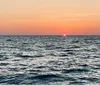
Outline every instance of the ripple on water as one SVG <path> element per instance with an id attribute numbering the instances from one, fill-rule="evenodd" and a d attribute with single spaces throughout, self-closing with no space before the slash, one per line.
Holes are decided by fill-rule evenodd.
<path id="1" fill-rule="evenodd" d="M 44 57 L 44 55 L 28 55 L 18 54 L 15 56 L 23 58 L 33 58 Z"/>
<path id="2" fill-rule="evenodd" d="M 85 68 L 74 68 L 70 69 L 64 69 L 63 68 L 62 73 L 79 73 L 90 72 L 90 70 Z"/>
<path id="3" fill-rule="evenodd" d="M 32 78 L 33 79 L 45 80 L 49 80 L 52 81 L 50 80 L 57 81 L 55 80 L 60 81 L 63 80 L 61 81 L 65 80 L 65 78 L 59 75 L 55 74 L 48 74 L 44 75 L 38 75 Z"/>
<path id="4" fill-rule="evenodd" d="M 22 82 L 24 77 L 24 75 L 20 74 L 16 75 L 12 75 L 0 76 L 0 83 L 5 85 L 6 84 L 10 85 L 13 84 L 18 84 Z"/>
<path id="5" fill-rule="evenodd" d="M 10 59 L 4 55 L 0 55 L 0 61 L 1 61 L 5 60 Z"/>
<path id="6" fill-rule="evenodd" d="M 90 77 L 81 77 L 83 78 L 78 78 L 83 81 L 83 80 L 87 81 L 92 82 L 100 83 L 100 78 Z"/>
<path id="7" fill-rule="evenodd" d="M 10 64 L 8 63 L 2 63 L 4 62 L 0 63 L 0 66 L 6 66 Z"/>

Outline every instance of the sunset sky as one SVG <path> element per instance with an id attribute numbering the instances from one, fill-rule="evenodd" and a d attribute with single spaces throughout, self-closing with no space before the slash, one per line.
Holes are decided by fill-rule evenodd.
<path id="1" fill-rule="evenodd" d="M 33 35 L 37 34 L 41 35 L 42 34 L 63 34 L 73 35 L 88 34 L 93 34 L 97 35 L 100 34 L 100 0 L 0 0 L 0 34 L 29 34 Z"/>

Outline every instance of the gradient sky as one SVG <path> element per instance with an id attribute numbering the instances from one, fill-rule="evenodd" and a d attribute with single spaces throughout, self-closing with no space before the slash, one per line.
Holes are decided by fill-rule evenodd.
<path id="1" fill-rule="evenodd" d="M 62 34 L 64 33 L 73 35 L 76 34 L 100 34 L 100 0 L 0 0 L 0 34 Z"/>

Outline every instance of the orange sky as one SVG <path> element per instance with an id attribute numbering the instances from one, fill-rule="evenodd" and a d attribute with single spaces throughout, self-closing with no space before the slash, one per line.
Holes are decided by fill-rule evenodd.
<path id="1" fill-rule="evenodd" d="M 0 34 L 38 34 L 62 34 L 64 33 L 72 35 L 77 34 L 100 34 L 100 0 L 0 0 Z"/>

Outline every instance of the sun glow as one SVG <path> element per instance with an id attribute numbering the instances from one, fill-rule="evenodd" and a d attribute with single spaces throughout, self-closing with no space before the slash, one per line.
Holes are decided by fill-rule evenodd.
<path id="1" fill-rule="evenodd" d="M 66 34 L 63 34 L 64 37 L 66 37 Z"/>

